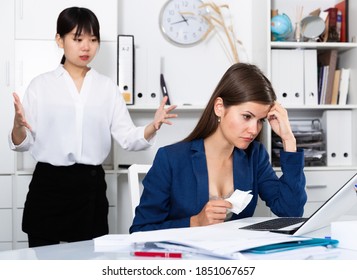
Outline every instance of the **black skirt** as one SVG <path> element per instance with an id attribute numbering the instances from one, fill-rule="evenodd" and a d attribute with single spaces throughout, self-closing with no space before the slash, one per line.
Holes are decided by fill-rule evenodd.
<path id="1" fill-rule="evenodd" d="M 106 189 L 105 174 L 102 166 L 96 166 L 77 164 L 70 166 L 55 166 L 45 163 L 38 162 L 36 166 L 29 188 L 25 204 L 22 225 L 23 231 L 36 237 L 52 240 L 73 242 L 74 241 L 88 240 L 103 235 L 108 234 L 108 201 L 106 195 Z"/>

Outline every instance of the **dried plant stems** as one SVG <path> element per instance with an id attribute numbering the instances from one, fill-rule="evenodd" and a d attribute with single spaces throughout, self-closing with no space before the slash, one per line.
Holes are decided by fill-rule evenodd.
<path id="1" fill-rule="evenodd" d="M 222 9 L 229 9 L 229 5 L 226 4 L 222 5 L 218 5 L 212 2 L 206 3 L 201 6 L 204 7 L 209 8 L 210 12 L 202 16 L 207 20 L 211 27 L 206 34 L 207 37 L 211 31 L 215 30 L 218 37 L 227 56 L 231 63 L 239 62 L 238 50 L 237 45 L 241 43 L 237 38 L 234 31 L 232 22 L 232 18 L 230 15 L 230 23 L 231 24 L 227 25 L 225 18 L 222 12 Z M 219 30 L 223 30 L 224 33 L 228 42 L 228 48 L 226 41 L 222 37 Z"/>

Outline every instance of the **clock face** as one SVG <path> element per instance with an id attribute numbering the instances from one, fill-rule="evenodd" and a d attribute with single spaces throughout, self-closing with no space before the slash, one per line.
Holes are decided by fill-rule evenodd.
<path id="1" fill-rule="evenodd" d="M 172 43 L 183 46 L 192 46 L 202 41 L 205 37 L 210 28 L 209 22 L 202 16 L 208 14 L 207 8 L 202 6 L 204 3 L 200 0 L 169 0 L 163 7 L 160 14 L 160 24 L 161 30 L 165 37 L 167 39 Z"/>

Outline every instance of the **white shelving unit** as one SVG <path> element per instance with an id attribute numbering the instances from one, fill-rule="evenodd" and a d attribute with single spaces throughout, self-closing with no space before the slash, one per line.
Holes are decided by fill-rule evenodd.
<path id="1" fill-rule="evenodd" d="M 353 128 L 356 127 L 357 117 L 357 83 L 356 85 L 357 65 L 356 61 L 357 53 L 357 45 L 355 40 L 357 32 L 356 27 L 356 17 L 350 12 L 356 10 L 357 4 L 355 1 L 349 1 L 349 13 L 348 36 L 353 42 L 340 43 L 328 42 L 324 43 L 318 42 L 273 42 L 268 39 L 269 52 L 267 56 L 268 60 L 268 65 L 271 65 L 271 59 L 270 50 L 277 49 L 316 49 L 318 53 L 325 50 L 336 49 L 338 52 L 338 63 L 337 68 L 350 68 L 351 72 L 348 105 L 322 105 L 308 106 L 304 105 L 298 106 L 285 106 L 288 110 L 290 118 L 298 118 L 305 119 L 310 117 L 321 119 L 324 112 L 328 110 L 348 110 L 352 112 L 352 123 L 350 123 L 352 139 L 355 139 L 357 135 Z M 351 155 L 352 157 L 352 165 L 347 165 L 331 166 L 305 167 L 305 172 L 307 180 L 307 185 L 308 201 L 305 207 L 304 216 L 309 216 L 313 212 L 346 181 L 357 171 L 357 152 L 355 147 L 352 147 Z M 279 13 L 286 13 L 294 23 L 296 7 L 303 6 L 304 16 L 313 10 L 320 8 L 322 11 L 337 4 L 341 0 L 328 0 L 300 1 L 294 0 L 290 1 L 278 0 L 271 0 L 268 12 L 270 18 L 270 9 L 278 9 Z M 267 143 L 270 150 L 272 145 Z M 339 137 L 338 132 L 334 137 Z M 280 173 L 280 168 L 275 169 Z M 343 147 L 343 139 L 340 142 Z"/>

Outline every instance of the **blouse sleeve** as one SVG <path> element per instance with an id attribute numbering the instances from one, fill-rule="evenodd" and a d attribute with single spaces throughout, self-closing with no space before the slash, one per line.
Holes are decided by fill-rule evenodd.
<path id="1" fill-rule="evenodd" d="M 145 126 L 135 126 L 132 120 L 123 98 L 119 92 L 116 87 L 114 103 L 115 104 L 112 116 L 111 133 L 116 142 L 120 145 L 123 149 L 128 150 L 136 151 L 146 149 L 152 146 L 155 142 L 156 138 L 155 136 L 148 141 L 145 139 L 144 134 Z"/>

